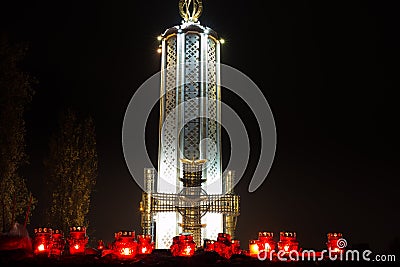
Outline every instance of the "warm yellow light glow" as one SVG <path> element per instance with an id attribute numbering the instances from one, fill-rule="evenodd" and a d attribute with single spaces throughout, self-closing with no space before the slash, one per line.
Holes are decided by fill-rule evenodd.
<path id="1" fill-rule="evenodd" d="M 157 53 L 161 54 L 162 53 L 162 49 L 160 48 L 158 48 L 157 51 Z"/>
<path id="2" fill-rule="evenodd" d="M 223 44 L 225 44 L 225 40 L 224 39 L 220 39 L 220 43 Z"/>
<path id="3" fill-rule="evenodd" d="M 159 41 L 163 40 L 162 39 L 162 36 L 158 36 L 157 39 Z"/>
<path id="4" fill-rule="evenodd" d="M 128 248 L 124 248 L 121 250 L 121 254 L 126 256 L 131 255 L 131 250 Z"/>
<path id="5" fill-rule="evenodd" d="M 44 248 L 44 244 L 40 244 L 38 247 L 39 252 L 40 251 L 44 251 L 45 247 Z"/>
<path id="6" fill-rule="evenodd" d="M 284 251 L 287 252 L 289 251 L 289 245 L 285 245 L 284 247 Z"/>
<path id="7" fill-rule="evenodd" d="M 80 248 L 79 244 L 77 244 L 73 247 L 77 250 Z"/>
<path id="8" fill-rule="evenodd" d="M 258 255 L 259 253 L 259 248 L 258 244 L 250 244 L 249 248 L 250 252 L 250 255 Z"/>
<path id="9" fill-rule="evenodd" d="M 190 255 L 191 253 L 192 248 L 190 246 L 186 246 L 185 250 L 184 248 L 185 255 Z"/>
<path id="10" fill-rule="evenodd" d="M 143 247 L 142 250 L 142 254 L 145 254 L 147 252 L 147 248 L 145 247 Z"/>

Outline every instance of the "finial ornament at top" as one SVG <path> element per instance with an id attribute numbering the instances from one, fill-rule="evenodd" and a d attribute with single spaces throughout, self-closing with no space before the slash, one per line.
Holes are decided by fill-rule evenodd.
<path id="1" fill-rule="evenodd" d="M 197 22 L 202 12 L 203 7 L 202 6 L 202 0 L 180 0 L 179 3 L 179 8 L 180 14 L 185 21 L 186 22 Z"/>

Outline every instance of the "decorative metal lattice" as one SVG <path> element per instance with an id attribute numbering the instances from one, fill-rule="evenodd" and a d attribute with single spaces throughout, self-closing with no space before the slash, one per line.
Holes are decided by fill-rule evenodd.
<path id="1" fill-rule="evenodd" d="M 229 194 L 227 195 L 207 195 L 203 197 L 196 204 L 200 209 L 202 213 L 206 212 L 211 213 L 219 213 L 234 216 L 239 215 L 239 195 Z M 152 204 L 152 209 L 151 211 L 156 213 L 173 212 L 177 211 L 178 207 L 184 207 L 188 204 L 186 199 L 181 197 L 177 194 L 154 193 L 151 198 Z M 147 192 L 142 195 L 146 196 Z M 145 196 L 144 199 L 148 199 Z"/>
<path id="2" fill-rule="evenodd" d="M 218 83 L 219 79 L 219 68 L 218 42 L 209 35 L 195 30 L 183 31 L 179 31 L 164 38 L 163 45 L 163 66 L 161 91 L 163 95 L 161 101 L 161 117 L 160 134 L 159 165 L 157 181 L 157 188 L 143 192 L 141 206 L 143 230 L 148 233 L 156 232 L 156 247 L 160 249 L 169 248 L 173 237 L 181 231 L 192 232 L 199 246 L 205 237 L 215 239 L 218 233 L 224 230 L 234 229 L 234 220 L 239 214 L 239 197 L 232 192 L 226 195 L 222 195 L 228 191 L 223 189 L 220 152 L 221 138 L 220 127 L 218 123 L 220 116 L 220 108 L 219 103 L 220 91 Z M 197 160 L 206 160 L 205 169 L 193 172 L 180 168 L 180 159 Z M 207 142 L 201 143 L 201 139 L 206 138 Z M 209 118 L 201 118 L 204 114 Z M 183 102 L 183 106 L 179 106 Z"/>
<path id="3" fill-rule="evenodd" d="M 200 151 L 199 147 L 200 141 L 200 108 L 199 101 L 189 101 L 199 97 L 200 87 L 200 83 L 198 82 L 200 79 L 200 56 L 199 43 L 200 36 L 196 34 L 187 34 L 185 40 L 185 73 L 184 96 L 185 103 L 191 103 L 184 105 L 184 114 L 186 123 L 183 130 L 184 132 L 183 138 L 184 150 L 183 158 L 193 159 L 198 159 L 200 155 Z M 190 121 L 189 118 L 196 118 Z"/>
<path id="4" fill-rule="evenodd" d="M 160 148 L 161 152 L 159 157 L 160 162 L 159 171 L 162 176 L 161 179 L 171 185 L 175 185 L 177 178 L 176 167 L 178 160 L 177 156 L 176 111 L 176 77 L 177 69 L 176 71 L 177 61 L 177 40 L 176 36 L 171 36 L 166 42 L 166 46 L 167 54 L 166 52 L 165 85 L 165 93 L 163 101 L 164 105 L 164 110 L 162 110 L 162 116 L 163 123 L 162 128 L 163 132 L 161 136 L 162 140 L 162 145 Z M 171 190 L 174 190 L 173 186 L 165 187 L 159 185 L 160 190 L 165 192 L 172 193 Z"/>
<path id="5" fill-rule="evenodd" d="M 176 237 L 176 214 L 173 212 L 162 212 L 157 214 L 157 222 L 160 222 L 156 225 L 157 231 L 156 239 L 158 246 L 166 248 L 169 248 L 172 244 L 172 240 L 175 235 Z"/>
<path id="6" fill-rule="evenodd" d="M 207 171 L 207 186 L 215 183 L 221 182 L 221 173 L 220 148 L 220 133 L 217 122 L 218 118 L 217 102 L 218 98 L 217 93 L 217 79 L 216 81 L 217 74 L 216 49 L 216 45 L 215 41 L 208 37 L 207 62 L 207 94 L 208 100 L 207 113 L 208 117 L 207 122 L 208 125 L 207 130 L 207 137 L 211 140 L 208 144 L 206 153 L 208 159 L 213 158 L 213 161 L 209 160 Z M 217 189 L 221 186 L 216 186 Z"/>

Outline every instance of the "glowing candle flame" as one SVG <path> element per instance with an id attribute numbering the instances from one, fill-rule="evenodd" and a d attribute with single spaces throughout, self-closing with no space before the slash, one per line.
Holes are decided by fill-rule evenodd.
<path id="1" fill-rule="evenodd" d="M 289 250 L 289 245 L 285 245 L 284 248 L 285 252 L 288 252 Z"/>
<path id="2" fill-rule="evenodd" d="M 121 254 L 126 256 L 131 255 L 131 250 L 128 248 L 124 248 L 121 250 Z"/>
<path id="3" fill-rule="evenodd" d="M 45 249 L 45 248 L 44 244 L 40 244 L 38 247 L 39 252 L 40 251 L 44 251 Z"/>
<path id="4" fill-rule="evenodd" d="M 186 248 L 184 250 L 185 255 L 191 255 L 191 250 L 192 250 L 190 246 L 186 246 Z"/>
<path id="5" fill-rule="evenodd" d="M 259 253 L 259 246 L 256 244 L 250 244 L 250 255 L 258 255 Z"/>

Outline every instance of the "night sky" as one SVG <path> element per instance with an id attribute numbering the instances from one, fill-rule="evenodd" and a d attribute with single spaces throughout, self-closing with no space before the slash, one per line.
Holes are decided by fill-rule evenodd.
<path id="1" fill-rule="evenodd" d="M 223 101 L 232 106 L 245 120 L 252 146 L 252 158 L 246 174 L 235 190 L 241 195 L 241 215 L 238 221 L 237 235 L 245 248 L 249 239 L 255 239 L 259 230 L 273 231 L 277 235 L 282 230 L 296 231 L 302 248 L 323 248 L 328 231 L 342 231 L 350 244 L 368 243 L 374 251 L 385 251 L 393 239 L 400 236 L 398 154 L 395 144 L 398 107 L 394 92 L 399 86 L 399 10 L 394 1 L 306 1 L 294 0 L 254 1 L 204 0 L 204 11 L 200 21 L 218 32 L 227 41 L 222 50 L 221 61 L 240 70 L 250 77 L 262 90 L 270 105 L 276 121 L 278 139 L 276 156 L 271 172 L 261 188 L 254 193 L 247 193 L 249 178 L 257 162 L 260 136 L 256 121 L 249 109 L 237 96 L 223 91 Z M 48 152 L 48 139 L 56 131 L 59 117 L 68 107 L 93 116 L 96 125 L 99 161 L 99 174 L 90 213 L 90 232 L 92 239 L 112 240 L 113 232 L 122 229 L 135 229 L 140 232 L 140 215 L 138 207 L 142 192 L 130 176 L 123 157 L 121 141 L 123 117 L 127 106 L 136 89 L 148 78 L 160 69 L 160 56 L 156 52 L 158 45 L 157 36 L 169 27 L 179 24 L 181 20 L 177 9 L 178 0 L 136 1 L 21 1 L 1 1 L 0 8 L 0 32 L 5 32 L 13 42 L 28 42 L 29 51 L 21 67 L 38 79 L 32 104 L 26 112 L 27 134 L 27 150 L 31 162 L 23 171 L 30 187 L 39 200 L 30 229 L 42 223 L 41 215 L 48 205 L 41 201 L 48 192 L 44 185 L 43 160 Z M 158 110 L 156 106 L 147 127 L 147 141 L 151 157 L 156 161 L 158 141 Z M 229 142 L 224 137 L 224 151 L 229 150 Z M 228 151 L 224 157 L 224 163 L 228 160 Z"/>

